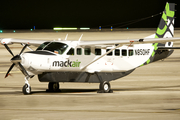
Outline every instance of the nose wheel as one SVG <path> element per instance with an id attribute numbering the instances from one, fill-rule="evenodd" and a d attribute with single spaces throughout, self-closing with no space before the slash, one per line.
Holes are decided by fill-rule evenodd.
<path id="1" fill-rule="evenodd" d="M 31 87 L 28 81 L 29 79 L 29 77 L 25 77 L 25 84 L 22 89 L 23 94 L 26 95 L 31 94 Z"/>
<path id="2" fill-rule="evenodd" d="M 23 94 L 26 95 L 30 94 L 31 92 L 31 87 L 27 85 L 29 84 L 25 84 L 22 89 Z"/>

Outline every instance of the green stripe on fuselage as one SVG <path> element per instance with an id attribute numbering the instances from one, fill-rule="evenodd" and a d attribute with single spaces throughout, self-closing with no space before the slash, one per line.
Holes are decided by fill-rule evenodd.
<path id="1" fill-rule="evenodd" d="M 154 50 L 151 56 L 153 57 L 155 54 Z"/>
<path id="2" fill-rule="evenodd" d="M 154 49 L 150 57 L 144 64 L 140 65 L 140 67 L 147 63 L 148 64 L 153 61 L 151 61 L 152 57 L 154 57 L 155 53 L 155 51 L 159 48 L 157 47 L 158 43 L 154 43 L 154 44 L 151 45 L 155 48 Z"/>
<path id="3" fill-rule="evenodd" d="M 148 59 L 147 62 L 147 64 L 150 63 L 150 59 Z"/>

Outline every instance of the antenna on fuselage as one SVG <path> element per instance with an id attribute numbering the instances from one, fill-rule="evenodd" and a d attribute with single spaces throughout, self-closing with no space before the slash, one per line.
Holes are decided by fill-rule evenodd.
<path id="1" fill-rule="evenodd" d="M 67 40 L 68 34 L 67 34 L 65 38 L 65 40 Z"/>
<path id="2" fill-rule="evenodd" d="M 83 34 L 82 34 L 79 39 L 78 41 L 80 42 L 82 38 Z"/>

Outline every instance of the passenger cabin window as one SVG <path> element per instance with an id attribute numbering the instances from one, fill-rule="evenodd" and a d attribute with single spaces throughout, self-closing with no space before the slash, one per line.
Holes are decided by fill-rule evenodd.
<path id="1" fill-rule="evenodd" d="M 74 55 L 74 48 L 72 48 L 68 51 L 67 55 Z"/>
<path id="2" fill-rule="evenodd" d="M 96 47 L 95 51 L 95 55 L 101 55 L 101 49 L 97 49 Z"/>
<path id="3" fill-rule="evenodd" d="M 107 56 L 112 56 L 112 52 L 111 51 L 108 55 L 107 53 Z M 107 49 L 106 52 L 110 51 L 112 49 Z"/>
<path id="4" fill-rule="evenodd" d="M 122 49 L 122 56 L 127 56 L 127 50 L 126 49 Z"/>
<path id="5" fill-rule="evenodd" d="M 119 49 L 115 49 L 115 56 L 120 56 L 120 50 Z"/>
<path id="6" fill-rule="evenodd" d="M 87 55 L 91 55 L 91 49 L 89 48 L 85 48 L 84 50 L 84 54 Z"/>
<path id="7" fill-rule="evenodd" d="M 82 49 L 81 48 L 77 48 L 77 52 L 76 50 L 77 55 L 82 55 Z"/>
<path id="8" fill-rule="evenodd" d="M 128 56 L 133 56 L 133 52 L 134 54 L 133 49 L 129 49 L 128 53 L 130 55 Z"/>

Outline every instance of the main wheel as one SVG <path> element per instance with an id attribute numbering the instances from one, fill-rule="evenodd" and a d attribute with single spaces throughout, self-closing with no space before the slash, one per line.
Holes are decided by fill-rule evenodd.
<path id="1" fill-rule="evenodd" d="M 56 92 L 54 91 L 59 91 L 59 83 L 57 82 L 49 82 L 48 89 L 51 91 Z"/>
<path id="2" fill-rule="evenodd" d="M 99 84 L 101 85 L 99 87 L 102 92 L 107 93 L 111 90 L 111 87 L 109 82 L 105 81 Z"/>
<path id="3" fill-rule="evenodd" d="M 23 94 L 26 95 L 31 93 L 31 87 L 26 84 L 25 84 L 22 89 Z"/>

